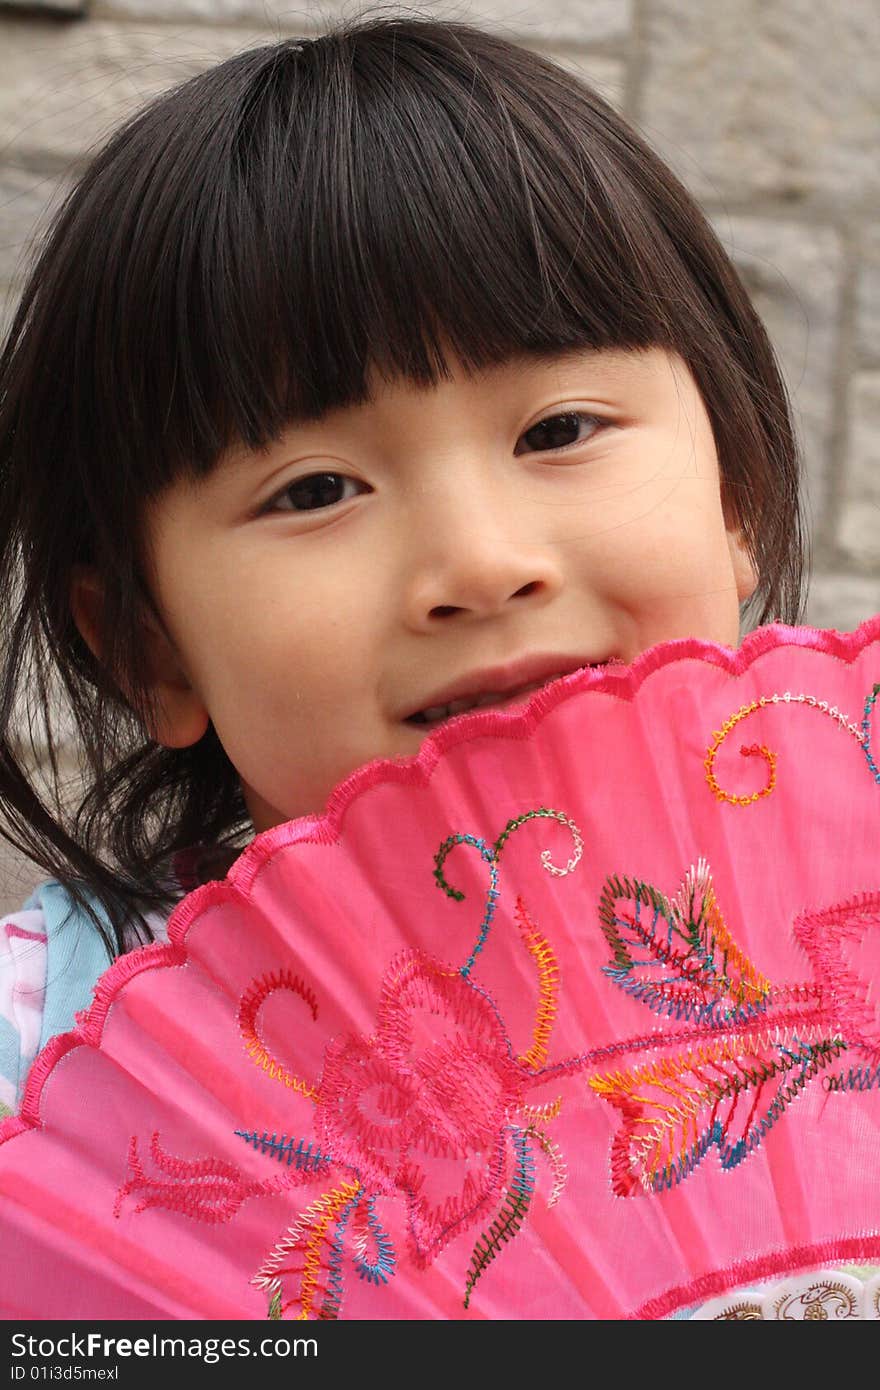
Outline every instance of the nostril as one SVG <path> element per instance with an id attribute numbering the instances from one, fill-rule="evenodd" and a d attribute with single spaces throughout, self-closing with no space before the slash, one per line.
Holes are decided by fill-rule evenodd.
<path id="1" fill-rule="evenodd" d="M 454 614 L 460 610 L 454 606 L 439 606 L 431 610 L 431 616 L 445 617 Z"/>
<path id="2" fill-rule="evenodd" d="M 532 581 L 524 586 L 515 593 L 513 597 L 526 596 L 530 595 L 533 591 L 539 587 L 539 581 Z"/>

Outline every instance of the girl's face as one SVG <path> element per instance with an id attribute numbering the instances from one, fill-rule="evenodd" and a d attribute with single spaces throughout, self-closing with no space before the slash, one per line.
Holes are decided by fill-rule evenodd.
<path id="1" fill-rule="evenodd" d="M 150 506 L 147 517 L 154 597 L 167 631 L 147 631 L 164 717 L 152 734 L 166 746 L 187 746 L 202 736 L 210 720 L 239 775 L 256 832 L 323 808 L 333 788 L 351 771 L 374 758 L 416 754 L 429 730 L 404 721 L 455 682 L 536 654 L 549 657 L 545 674 L 615 657 L 629 662 L 655 642 L 692 636 L 735 647 L 739 641 L 739 606 L 757 582 L 739 532 L 725 522 L 713 432 L 693 378 L 680 358 L 656 350 L 579 351 L 516 359 L 469 379 L 453 358 L 454 378 L 427 391 L 372 375 L 370 404 L 329 413 L 320 423 L 293 425 L 267 453 L 231 452 L 207 480 L 175 486 Z"/>

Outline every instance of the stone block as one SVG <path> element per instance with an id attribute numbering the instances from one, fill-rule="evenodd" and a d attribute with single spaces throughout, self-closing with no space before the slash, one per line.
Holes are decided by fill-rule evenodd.
<path id="1" fill-rule="evenodd" d="M 98 146 L 116 126 L 159 93 L 242 50 L 275 41 L 287 31 L 302 32 L 302 18 L 285 11 L 292 25 L 272 24 L 272 17 L 260 4 L 255 28 L 200 25 L 129 24 L 99 18 L 82 25 L 39 26 L 12 19 L 0 20 L 0 45 L 4 53 L 4 79 L 0 87 L 0 144 L 6 164 L 60 173 Z M 622 65 L 601 56 L 585 56 L 565 44 L 566 34 L 551 28 L 553 42 L 542 46 L 552 57 L 616 94 L 622 92 Z M 587 6 L 581 41 L 592 40 L 603 28 L 588 23 L 591 11 Z M 535 48 L 541 48 L 543 35 L 535 32 Z M 594 10 L 600 17 L 606 8 L 599 4 Z M 150 10 L 154 21 L 161 2 Z"/>
<path id="2" fill-rule="evenodd" d="M 790 0 L 773 4 L 707 4 L 702 0 L 654 0 L 646 7 L 645 40 L 648 55 L 641 115 L 646 134 L 689 186 L 704 198 L 740 198 L 764 195 L 796 201 L 816 198 L 829 208 L 876 207 L 880 193 L 877 92 L 880 88 L 880 5 L 854 0 L 818 8 L 813 0 Z"/>
<path id="3" fill-rule="evenodd" d="M 20 282 L 30 257 L 47 226 L 53 212 L 61 202 L 69 181 L 53 175 L 39 174 L 27 169 L 0 166 L 0 280 L 9 283 Z"/>
<path id="4" fill-rule="evenodd" d="M 854 375 L 849 384 L 849 405 L 847 416 L 850 431 L 843 491 L 843 503 L 839 526 L 839 543 L 846 556 L 859 564 L 876 570 L 880 588 L 880 370 L 865 370 Z"/>
<path id="5" fill-rule="evenodd" d="M 880 576 L 866 577 L 837 572 L 824 572 L 813 574 L 804 621 L 807 625 L 847 632 L 854 631 L 859 625 L 880 611 Z"/>
<path id="6" fill-rule="evenodd" d="M 0 91 L 0 144 L 6 164 L 61 173 L 95 149 L 121 122 L 159 93 L 244 49 L 277 40 L 278 30 L 262 29 L 129 25 L 97 21 L 65 26 L 37 26 L 9 19 L 0 21 L 0 45 L 4 54 L 4 71 Z"/>
<path id="7" fill-rule="evenodd" d="M 632 22 L 632 0 L 529 0 L 511 6 L 508 0 L 473 0 L 466 4 L 432 0 L 428 3 L 406 7 L 418 17 L 459 21 L 528 42 L 539 39 L 577 43 L 616 42 L 627 38 Z M 394 7 L 350 0 L 302 0 L 294 7 L 277 0 L 105 0 L 93 6 L 92 12 L 105 16 L 145 19 L 193 20 L 224 24 L 240 22 L 309 34 L 320 33 L 341 20 L 354 20 L 362 16 L 391 16 Z"/>
<path id="8" fill-rule="evenodd" d="M 857 316 L 856 347 L 860 362 L 866 366 L 880 366 L 880 223 L 864 228 L 861 240 L 861 259 L 857 291 Z"/>
<path id="9" fill-rule="evenodd" d="M 767 328 L 789 390 L 805 463 L 805 491 L 813 518 L 821 524 L 829 501 L 832 400 L 840 297 L 844 266 L 843 250 L 839 235 L 833 228 L 764 218 L 715 216 L 712 224 Z"/>

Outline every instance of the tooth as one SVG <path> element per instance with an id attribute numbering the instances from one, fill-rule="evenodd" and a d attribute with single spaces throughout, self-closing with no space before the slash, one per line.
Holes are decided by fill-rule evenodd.
<path id="1" fill-rule="evenodd" d="M 475 701 L 472 699 L 464 699 L 451 702 L 448 707 L 449 715 L 456 715 L 466 711 L 474 707 Z"/>
<path id="2" fill-rule="evenodd" d="M 428 707 L 421 712 L 428 722 L 432 722 L 445 717 L 447 708 L 446 706 L 439 706 L 435 707 Z"/>
<path id="3" fill-rule="evenodd" d="M 478 697 L 454 701 L 444 706 L 428 707 L 419 713 L 424 722 L 433 723 L 475 709 L 505 701 L 514 697 L 530 693 L 543 687 L 562 677 L 562 673 L 557 673 L 513 691 L 503 692 L 488 692 Z"/>

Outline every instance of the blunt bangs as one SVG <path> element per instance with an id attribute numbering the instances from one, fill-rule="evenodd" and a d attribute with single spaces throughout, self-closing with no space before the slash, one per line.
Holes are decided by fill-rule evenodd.
<path id="1" fill-rule="evenodd" d="M 523 52 L 517 83 L 494 65 L 496 42 L 480 34 L 479 60 L 466 48 L 410 26 L 405 46 L 379 24 L 358 30 L 349 65 L 340 61 L 336 35 L 305 45 L 282 44 L 239 55 L 162 98 L 123 129 L 99 157 L 67 209 L 57 238 L 79 243 L 80 254 L 66 257 L 74 343 L 55 342 L 76 363 L 77 415 L 65 448 L 90 452 L 104 492 L 124 468 L 136 495 L 151 496 L 182 472 L 203 475 L 231 443 L 262 448 L 288 423 L 366 400 L 368 367 L 430 387 L 449 371 L 441 341 L 472 371 L 520 354 L 569 347 L 645 346 L 673 341 L 656 284 L 675 278 L 661 232 L 633 188 L 608 174 L 597 132 L 606 141 L 610 118 L 602 103 L 546 62 Z"/>

